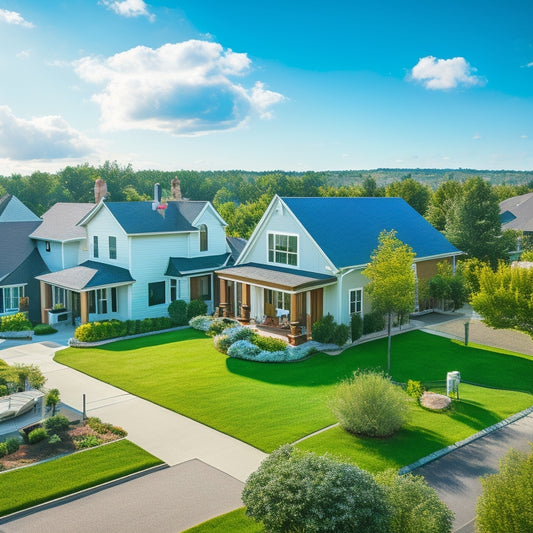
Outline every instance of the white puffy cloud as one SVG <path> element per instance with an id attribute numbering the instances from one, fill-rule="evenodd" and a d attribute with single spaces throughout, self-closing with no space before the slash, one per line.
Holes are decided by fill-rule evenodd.
<path id="1" fill-rule="evenodd" d="M 155 21 L 155 15 L 149 13 L 146 3 L 142 0 L 102 0 L 102 4 L 113 11 L 117 14 L 128 18 L 132 17 L 145 16 L 151 21 Z"/>
<path id="2" fill-rule="evenodd" d="M 19 25 L 29 28 L 33 28 L 35 26 L 30 22 L 26 21 L 18 12 L 10 11 L 5 9 L 0 9 L 0 22 L 4 22 L 8 24 Z"/>
<path id="3" fill-rule="evenodd" d="M 427 89 L 438 90 L 452 89 L 461 86 L 470 87 L 478 85 L 480 86 L 485 85 L 486 81 L 485 79 L 474 74 L 477 71 L 462 57 L 457 57 L 450 59 L 438 59 L 432 56 L 428 56 L 420 59 L 418 63 L 413 67 L 410 73 L 410 79 L 422 83 Z"/>
<path id="4" fill-rule="evenodd" d="M 58 159 L 66 157 L 77 157 L 85 155 L 92 151 L 90 142 L 74 129 L 60 116 L 51 116 L 35 117 L 29 120 L 16 117 L 8 106 L 2 105 L 0 109 L 0 157 L 20 160 L 43 159 Z"/>
<path id="5" fill-rule="evenodd" d="M 75 63 L 75 70 L 82 80 L 103 85 L 103 89 L 91 98 L 101 107 L 101 125 L 104 130 L 118 130 L 141 129 L 166 132 L 174 134 L 193 135 L 238 127 L 255 113 L 263 118 L 269 118 L 269 108 L 285 98 L 280 94 L 266 89 L 259 81 L 251 89 L 247 89 L 229 78 L 242 76 L 248 72 L 251 62 L 246 54 L 223 49 L 220 44 L 204 41 L 192 40 L 181 43 L 164 45 L 157 49 L 139 46 L 107 58 L 84 57 Z"/>

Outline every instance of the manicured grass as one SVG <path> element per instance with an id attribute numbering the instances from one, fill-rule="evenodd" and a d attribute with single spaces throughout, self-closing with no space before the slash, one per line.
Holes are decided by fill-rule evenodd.
<path id="1" fill-rule="evenodd" d="M 122 440 L 107 445 L 25 468 L 5 472 L 0 474 L 0 517 L 28 507 L 107 482 L 161 463 L 157 458 L 127 440 Z"/>
<path id="2" fill-rule="evenodd" d="M 286 442 L 291 442 L 336 422 L 326 405 L 337 382 L 349 376 L 358 368 L 386 368 L 386 339 L 366 343 L 350 349 L 337 356 L 318 354 L 303 362 L 287 364 L 262 364 L 228 358 L 215 350 L 212 339 L 195 330 L 188 329 L 154 336 L 117 342 L 97 348 L 70 348 L 57 353 L 56 360 L 118 387 L 199 421 L 269 452 Z M 454 343 L 448 339 L 420 332 L 411 332 L 392 338 L 392 375 L 395 380 L 404 382 L 410 379 L 426 381 L 444 380 L 448 371 L 459 370 L 463 380 L 500 388 L 533 392 L 533 357 L 509 355 Z M 467 413 L 465 424 L 470 427 L 470 434 L 481 428 L 487 411 L 497 413 L 495 404 L 484 406 L 480 400 L 472 398 L 481 405 L 478 412 Z M 515 412 L 533 403 L 533 398 L 525 396 L 517 404 L 530 403 L 511 412 Z M 458 438 L 453 434 L 448 435 L 453 442 L 464 437 L 461 430 Z"/>
<path id="3" fill-rule="evenodd" d="M 222 515 L 186 530 L 184 533 L 203 533 L 218 532 L 260 533 L 264 531 L 263 525 L 256 522 L 251 518 L 245 515 L 245 508 L 243 507 Z"/>

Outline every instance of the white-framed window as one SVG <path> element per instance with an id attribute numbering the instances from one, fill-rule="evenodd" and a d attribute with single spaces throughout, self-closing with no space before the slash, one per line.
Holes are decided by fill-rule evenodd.
<path id="1" fill-rule="evenodd" d="M 118 310 L 118 295 L 116 286 L 109 288 L 97 289 L 89 292 L 89 313 L 103 314 L 107 314 L 109 309 L 109 302 L 111 302 L 111 312 L 116 313 Z"/>
<path id="2" fill-rule="evenodd" d="M 94 235 L 96 236 L 93 236 L 93 256 L 94 258 L 98 258 L 99 256 L 98 236 Z"/>
<path id="3" fill-rule="evenodd" d="M 275 309 L 282 309 L 290 312 L 291 304 L 291 294 L 286 292 L 273 290 L 269 289 L 265 289 L 265 303 L 272 304 Z"/>
<path id="4" fill-rule="evenodd" d="M 355 313 L 360 314 L 362 313 L 363 297 L 363 289 L 360 288 L 356 289 L 350 289 L 349 294 L 349 313 L 350 315 Z"/>
<path id="5" fill-rule="evenodd" d="M 207 225 L 203 224 L 200 227 L 200 251 L 207 251 L 208 249 L 208 230 Z"/>
<path id="6" fill-rule="evenodd" d="M 109 249 L 109 258 L 112 259 L 117 259 L 117 244 L 116 237 L 114 236 L 110 236 L 108 237 Z"/>
<path id="7" fill-rule="evenodd" d="M 54 307 L 60 307 L 67 309 L 68 303 L 68 291 L 65 289 L 55 286 L 54 285 L 52 293 L 52 303 Z"/>
<path id="8" fill-rule="evenodd" d="M 11 312 L 19 310 L 20 302 L 20 298 L 25 297 L 25 288 L 24 284 L 19 286 L 15 286 L 7 287 L 0 289 L 0 313 L 4 313 Z"/>
<path id="9" fill-rule="evenodd" d="M 268 233 L 268 262 L 273 263 L 284 264 L 294 266 L 298 266 L 298 235 L 277 233 Z"/>
<path id="10" fill-rule="evenodd" d="M 163 304 L 165 303 L 165 281 L 159 282 L 148 283 L 148 305 L 151 306 Z"/>

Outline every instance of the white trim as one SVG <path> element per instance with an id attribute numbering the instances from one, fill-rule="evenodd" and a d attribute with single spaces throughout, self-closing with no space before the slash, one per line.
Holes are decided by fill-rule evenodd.
<path id="1" fill-rule="evenodd" d="M 361 307 L 360 312 L 354 311 L 354 313 L 358 313 L 362 316 L 363 316 L 364 294 L 364 288 L 362 287 L 358 287 L 356 288 L 352 288 L 348 290 L 349 295 L 348 298 L 348 315 L 349 317 L 353 314 L 351 310 L 351 296 L 352 292 L 356 293 L 356 291 L 361 293 L 360 304 Z M 354 301 L 357 302 L 357 300 Z"/>
<path id="2" fill-rule="evenodd" d="M 223 226 L 228 226 L 227 222 L 223 219 L 216 209 L 211 203 L 210 201 L 207 201 L 205 205 L 195 219 L 192 221 L 191 225 L 196 227 L 200 219 L 208 208 L 212 210 L 215 216 Z"/>
<path id="3" fill-rule="evenodd" d="M 285 267 L 294 268 L 299 268 L 300 260 L 300 238 L 299 234 L 277 231 L 266 231 L 266 249 L 266 264 L 272 264 Z M 289 237 L 296 237 L 297 241 L 296 248 L 296 264 L 285 263 L 281 263 L 276 261 L 270 261 L 270 249 L 269 245 L 270 235 L 274 235 L 274 249 L 273 251 L 275 259 L 276 250 L 275 237 L 277 235 L 283 235 Z M 287 250 L 287 259 L 289 254 L 294 254 L 294 252 L 290 252 Z M 289 247 L 288 241 L 287 243 L 287 248 Z"/>

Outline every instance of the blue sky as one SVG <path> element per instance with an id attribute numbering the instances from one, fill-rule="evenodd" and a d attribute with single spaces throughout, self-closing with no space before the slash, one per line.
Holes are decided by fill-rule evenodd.
<path id="1" fill-rule="evenodd" d="M 523 0 L 487 1 L 321 1 L 307 0 L 256 2 L 209 0 L 156 1 L 130 0 L 72 0 L 66 1 L 0 0 L 0 174 L 51 171 L 86 162 L 97 165 L 108 159 L 134 168 L 215 170 L 219 169 L 280 170 L 372 169 L 380 167 L 419 168 L 533 169 L 533 4 Z"/>

